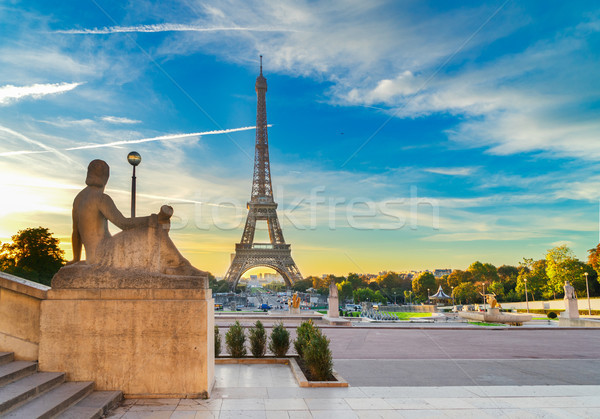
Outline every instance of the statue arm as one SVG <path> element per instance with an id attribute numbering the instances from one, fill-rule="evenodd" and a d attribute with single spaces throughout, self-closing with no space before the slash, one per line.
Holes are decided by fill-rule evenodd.
<path id="1" fill-rule="evenodd" d="M 111 197 L 103 193 L 100 208 L 100 210 L 104 217 L 122 230 L 132 229 L 137 227 L 148 226 L 150 222 L 150 216 L 130 218 L 127 218 L 118 210 Z"/>
<path id="2" fill-rule="evenodd" d="M 77 218 L 74 210 L 73 213 L 73 223 L 72 242 L 73 260 L 68 264 L 77 262 L 81 260 L 82 243 L 79 231 Z"/>

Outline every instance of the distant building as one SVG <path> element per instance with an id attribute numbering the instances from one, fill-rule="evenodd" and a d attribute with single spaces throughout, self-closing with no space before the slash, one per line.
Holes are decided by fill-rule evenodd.
<path id="1" fill-rule="evenodd" d="M 444 276 L 445 275 L 449 275 L 452 273 L 452 269 L 435 269 L 433 273 L 436 278 L 440 278 Z"/>

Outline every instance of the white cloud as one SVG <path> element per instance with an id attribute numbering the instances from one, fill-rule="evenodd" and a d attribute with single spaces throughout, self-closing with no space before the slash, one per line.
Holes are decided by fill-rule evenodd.
<path id="1" fill-rule="evenodd" d="M 105 116 L 101 118 L 103 121 L 115 124 L 137 124 L 142 122 L 140 120 L 136 120 L 123 117 L 109 116 Z"/>
<path id="2" fill-rule="evenodd" d="M 454 168 L 440 167 L 438 168 L 429 168 L 423 169 L 427 172 L 451 176 L 467 176 L 473 173 L 474 168 L 466 167 L 460 167 Z"/>
<path id="3" fill-rule="evenodd" d="M 35 84 L 27 86 L 18 86 L 10 85 L 0 86 L 0 104 L 5 105 L 18 100 L 29 97 L 31 98 L 38 99 L 48 95 L 63 93 L 74 89 L 83 83 L 55 83 L 53 84 Z"/>
<path id="4" fill-rule="evenodd" d="M 561 241 L 556 241 L 551 243 L 552 247 L 565 246 L 569 247 L 573 246 L 574 243 L 572 241 L 566 240 L 559 240 Z"/>

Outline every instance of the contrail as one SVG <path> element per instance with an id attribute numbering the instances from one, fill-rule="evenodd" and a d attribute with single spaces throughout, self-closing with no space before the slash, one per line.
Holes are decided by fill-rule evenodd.
<path id="1" fill-rule="evenodd" d="M 184 138 L 199 136 L 221 134 L 255 129 L 255 126 L 250 126 L 248 127 L 244 127 L 231 129 L 207 131 L 203 132 L 182 134 L 171 134 L 155 137 L 132 140 L 127 140 L 101 144 L 92 144 L 68 148 L 65 150 L 75 150 L 117 146 L 127 144 L 133 144 L 156 141 L 160 141 Z"/>
<path id="2" fill-rule="evenodd" d="M 143 33 L 166 32 L 207 32 L 230 31 L 270 32 L 295 32 L 287 28 L 261 27 L 205 27 L 197 25 L 163 23 L 165 24 L 138 25 L 136 26 L 118 26 L 89 29 L 79 29 L 57 30 L 53 33 L 74 34 L 101 34 L 124 33 L 131 33 L 136 32 Z"/>
<path id="3" fill-rule="evenodd" d="M 246 127 L 236 128 L 231 129 L 207 131 L 194 133 L 172 134 L 134 140 L 127 140 L 108 143 L 96 144 L 90 144 L 62 149 L 63 151 L 67 151 L 108 147 L 113 147 L 128 144 L 133 144 L 157 141 L 161 141 L 185 138 L 199 136 L 223 134 L 256 129 L 255 125 Z M 31 150 L 9 151 L 0 153 L 0 157 L 29 154 L 34 154 L 50 152 L 55 152 L 70 160 L 68 157 L 61 153 L 56 149 L 51 148 L 42 143 L 30 139 L 5 127 L 0 126 L 0 131 L 5 131 L 17 136 L 28 142 L 39 146 L 45 150 L 38 150 L 35 151 Z M 269 123 L 268 127 L 273 126 Z"/>
<path id="4" fill-rule="evenodd" d="M 51 152 L 55 153 L 60 157 L 64 159 L 70 163 L 82 167 L 81 164 L 75 161 L 57 149 L 50 147 L 46 145 L 41 142 L 31 139 L 24 135 L 20 133 L 3 126 L 0 126 L 0 130 L 16 137 L 28 143 L 33 144 L 41 148 L 47 152 Z M 29 151 L 28 153 L 24 152 L 17 151 L 2 153 L 0 153 L 0 156 L 9 155 L 25 154 L 34 153 L 40 153 L 39 149 L 38 151 Z"/>

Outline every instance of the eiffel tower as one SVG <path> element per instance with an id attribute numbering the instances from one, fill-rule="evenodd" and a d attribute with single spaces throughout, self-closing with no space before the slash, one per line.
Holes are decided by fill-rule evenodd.
<path id="1" fill-rule="evenodd" d="M 235 288 L 242 274 L 252 268 L 261 266 L 272 268 L 282 276 L 287 286 L 291 286 L 295 282 L 303 279 L 301 274 L 292 257 L 290 245 L 285 242 L 276 211 L 277 205 L 274 200 L 271 181 L 268 142 L 266 107 L 266 100 L 267 82 L 262 73 L 262 56 L 260 56 L 260 75 L 256 78 L 255 88 L 257 96 L 257 118 L 254 169 L 251 199 L 247 204 L 248 214 L 245 226 L 240 243 L 236 244 L 236 252 L 231 264 L 224 278 L 228 281 L 232 289 Z M 256 221 L 267 221 L 270 243 L 254 243 Z"/>

